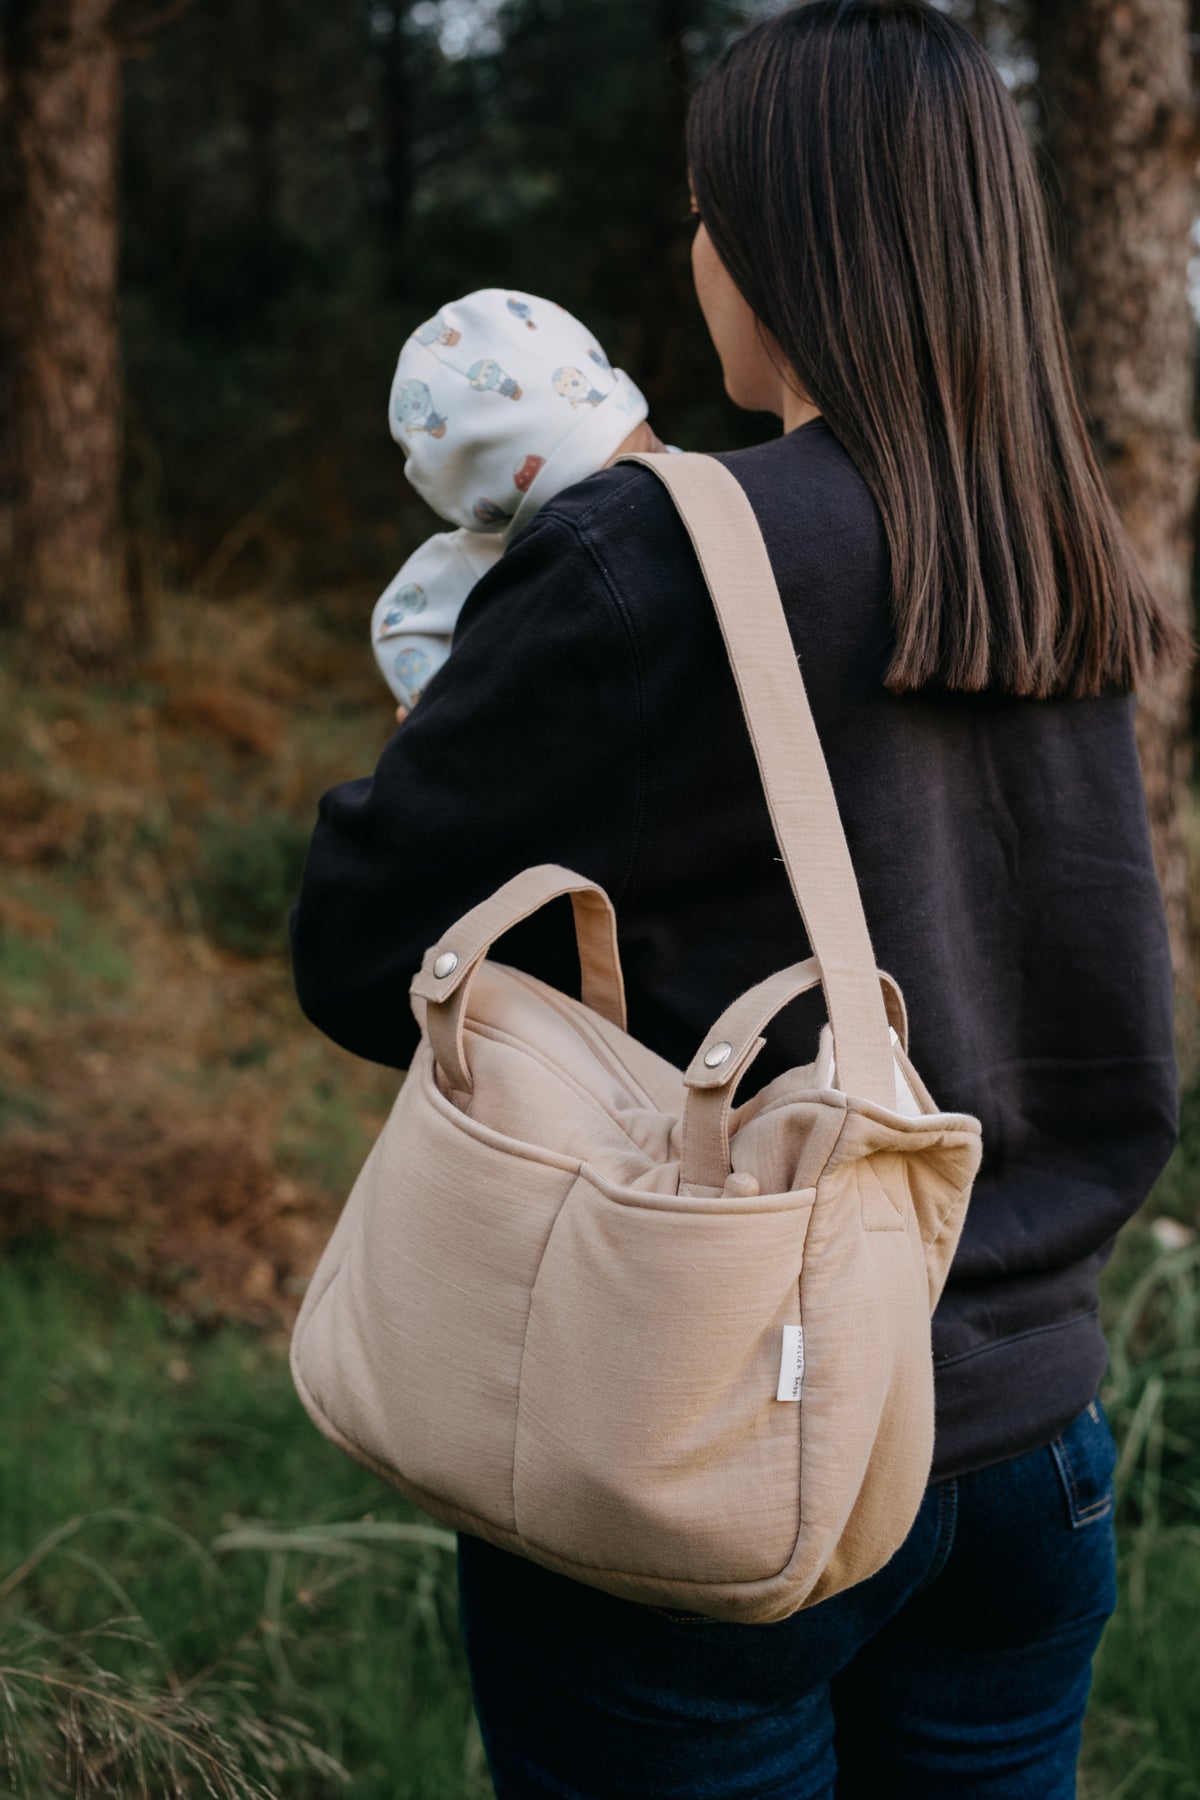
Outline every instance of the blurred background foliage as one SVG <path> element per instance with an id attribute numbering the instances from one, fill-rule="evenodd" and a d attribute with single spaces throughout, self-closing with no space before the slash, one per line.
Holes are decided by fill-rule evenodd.
<path id="1" fill-rule="evenodd" d="M 387 385 L 401 341 L 443 301 L 481 286 L 512 286 L 549 295 L 586 320 L 612 359 L 644 386 L 660 431 L 674 442 L 751 442 L 764 426 L 728 406 L 690 284 L 682 132 L 689 80 L 746 11 L 726 0 L 614 5 L 611 0 L 513 0 L 508 6 L 360 3 L 323 9 L 303 0 L 205 0 L 127 68 L 123 152 L 123 345 L 128 388 L 131 503 L 142 530 L 156 534 L 171 580 L 192 581 L 219 557 L 226 590 L 266 569 L 301 584 L 384 582 L 429 517 L 406 492 L 386 422 Z"/>

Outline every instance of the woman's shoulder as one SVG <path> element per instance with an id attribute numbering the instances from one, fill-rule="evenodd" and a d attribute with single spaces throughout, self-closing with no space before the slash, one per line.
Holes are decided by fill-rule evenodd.
<path id="1" fill-rule="evenodd" d="M 883 527 L 874 499 L 846 450 L 824 418 L 818 417 L 791 431 L 749 447 L 710 452 L 743 485 L 767 540 L 782 535 L 800 547 L 809 536 L 824 540 L 829 530 L 879 540 Z M 653 471 L 639 463 L 620 463 L 604 467 L 560 492 L 538 513 L 538 520 L 554 520 L 574 530 L 581 539 L 599 549 L 617 541 L 627 546 L 631 541 L 649 553 L 678 537 L 681 529 L 673 500 Z"/>
<path id="2" fill-rule="evenodd" d="M 551 522 L 567 527 L 585 540 L 600 539 L 611 533 L 628 530 L 630 526 L 674 511 L 669 495 L 650 470 L 637 463 L 620 463 L 604 466 L 556 493 L 539 511 L 527 530 Z"/>
<path id="3" fill-rule="evenodd" d="M 690 537 L 664 484 L 641 463 L 618 463 L 595 472 L 557 494 L 512 542 L 513 551 L 540 538 L 555 594 L 572 594 L 571 628 L 582 648 L 600 629 L 623 631 L 645 679 L 653 674 L 663 708 L 673 707 L 676 688 L 709 682 L 724 653 L 713 607 Z M 882 680 L 881 645 L 888 641 L 890 564 L 885 532 L 874 500 L 843 446 L 823 419 L 755 446 L 713 453 L 740 483 L 754 511 L 794 639 L 815 687 L 840 691 L 855 668 L 857 682 Z"/>
<path id="4" fill-rule="evenodd" d="M 804 559 L 811 553 L 823 559 L 840 551 L 860 560 L 866 551 L 880 551 L 887 541 L 882 516 L 868 485 L 845 446 L 824 417 L 820 416 L 767 443 L 728 453 L 719 458 L 742 483 L 767 541 L 784 555 Z"/>

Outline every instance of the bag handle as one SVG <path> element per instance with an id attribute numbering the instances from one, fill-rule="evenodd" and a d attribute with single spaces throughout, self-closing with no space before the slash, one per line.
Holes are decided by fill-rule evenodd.
<path id="1" fill-rule="evenodd" d="M 465 1056 L 464 1022 L 473 975 L 499 936 L 555 898 L 568 893 L 572 900 L 581 971 L 582 1002 L 622 1030 L 626 1027 L 625 995 L 617 945 L 616 919 L 609 897 L 598 884 L 558 864 L 541 864 L 522 871 L 456 921 L 446 934 L 425 951 L 421 967 L 410 984 L 410 994 L 427 1002 L 425 1025 L 433 1055 L 452 1087 L 470 1094 L 473 1084 Z"/>
<path id="2" fill-rule="evenodd" d="M 713 1195 L 722 1193 L 730 1170 L 729 1125 L 734 1093 L 741 1078 L 767 1041 L 761 1034 L 784 1005 L 821 983 L 821 972 L 816 958 L 809 958 L 778 971 L 746 991 L 725 1010 L 683 1075 L 686 1094 L 682 1126 L 679 1193 Z M 892 977 L 880 971 L 876 976 L 888 1022 L 894 1028 L 902 1049 L 907 1049 L 907 1019 L 901 991 Z M 893 1067 L 892 1086 L 886 1105 L 895 1107 L 895 1076 Z"/>
<path id="3" fill-rule="evenodd" d="M 693 543 L 721 628 L 753 746 L 778 846 L 820 973 L 832 1032 L 840 1089 L 889 1107 L 894 1105 L 893 1058 L 885 1008 L 858 887 L 830 779 L 767 551 L 750 502 L 736 477 L 712 456 L 683 452 L 673 454 L 629 453 L 615 461 L 642 463 L 666 486 Z"/>

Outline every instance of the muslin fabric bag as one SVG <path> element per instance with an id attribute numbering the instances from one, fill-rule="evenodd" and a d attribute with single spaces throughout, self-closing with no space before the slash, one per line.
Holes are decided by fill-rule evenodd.
<path id="1" fill-rule="evenodd" d="M 320 1261 L 295 1326 L 291 1363 L 300 1398 L 323 1433 L 439 1520 L 631 1600 L 742 1622 L 773 1622 L 871 1575 L 896 1551 L 912 1524 L 929 1475 L 934 1434 L 930 1318 L 954 1252 L 981 1152 L 978 1121 L 939 1110 L 908 1059 L 903 998 L 876 967 L 845 837 L 764 544 L 738 480 L 714 458 L 633 456 L 665 483 L 690 533 L 723 630 L 782 856 L 814 954 L 752 987 L 724 1011 L 682 1072 L 627 1033 L 613 906 L 595 882 L 555 864 L 527 869 L 461 918 L 427 952 L 410 989 L 422 1036 L 409 1073 Z M 580 1001 L 488 956 L 497 936 L 559 894 L 572 898 L 583 978 Z M 829 1016 L 814 1063 L 782 1073 L 741 1106 L 734 1091 L 777 1011 L 819 983 Z"/>

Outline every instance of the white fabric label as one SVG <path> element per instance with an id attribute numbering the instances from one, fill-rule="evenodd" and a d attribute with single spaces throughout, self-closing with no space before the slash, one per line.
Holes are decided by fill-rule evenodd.
<path id="1" fill-rule="evenodd" d="M 789 1324 L 784 1326 L 779 1376 L 776 1399 L 780 1401 L 795 1402 L 800 1401 L 804 1372 L 804 1350 L 802 1326 Z"/>

